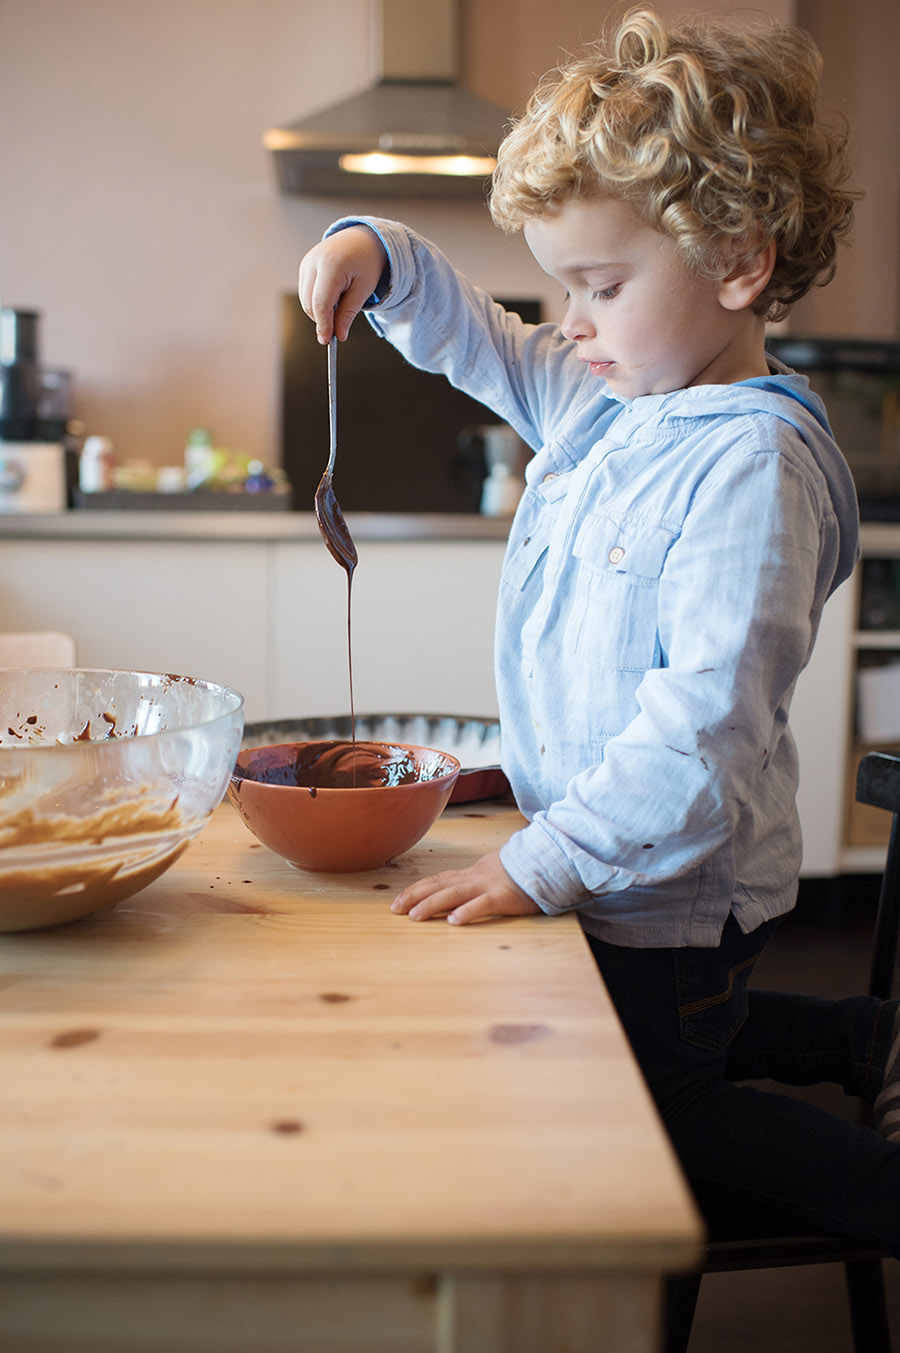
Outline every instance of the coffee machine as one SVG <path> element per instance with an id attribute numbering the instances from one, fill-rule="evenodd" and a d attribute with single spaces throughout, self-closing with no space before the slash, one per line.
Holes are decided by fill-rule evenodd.
<path id="1" fill-rule="evenodd" d="M 41 369 L 39 358 L 39 313 L 2 307 L 0 311 L 0 513 L 45 514 L 64 511 L 68 501 L 66 433 L 70 417 L 71 380 L 68 372 Z"/>
<path id="2" fill-rule="evenodd" d="M 525 442 L 508 424 L 500 422 L 466 427 L 460 435 L 458 443 L 464 465 L 481 470 L 480 509 L 482 515 L 493 517 L 511 517 L 525 488 L 524 471 L 531 454 Z"/>

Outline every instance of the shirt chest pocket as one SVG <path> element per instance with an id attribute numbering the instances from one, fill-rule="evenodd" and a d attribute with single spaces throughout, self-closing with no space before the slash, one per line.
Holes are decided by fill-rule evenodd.
<path id="1" fill-rule="evenodd" d="M 658 622 L 658 600 L 659 582 L 669 548 L 676 536 L 670 531 L 657 525 L 604 515 L 591 515 L 580 525 L 572 549 L 575 568 L 566 640 L 575 649 L 584 653 L 594 667 L 641 672 L 659 663 Z"/>
<path id="2" fill-rule="evenodd" d="M 590 572 L 599 576 L 617 575 L 628 585 L 651 586 L 658 581 L 668 551 L 674 539 L 673 533 L 662 527 L 619 520 L 603 515 L 591 515 L 585 519 L 577 533 L 573 547 L 573 556 Z"/>

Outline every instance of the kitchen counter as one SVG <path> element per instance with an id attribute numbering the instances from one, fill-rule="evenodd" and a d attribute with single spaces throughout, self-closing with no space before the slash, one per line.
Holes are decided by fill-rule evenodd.
<path id="1" fill-rule="evenodd" d="M 314 512 L 218 511 L 189 511 L 181 507 L 176 511 L 71 510 L 63 513 L 40 515 L 0 515 L 0 539 L 163 540 L 271 542 L 321 540 Z M 510 519 L 484 517 L 478 514 L 407 514 L 347 513 L 346 522 L 357 544 L 370 541 L 505 540 L 509 531 Z"/>
<path id="2" fill-rule="evenodd" d="M 389 912 L 393 892 L 425 872 L 459 866 L 500 844 L 522 821 L 512 807 L 502 802 L 449 808 L 420 845 L 384 870 L 358 875 L 303 874 L 257 844 L 227 804 L 167 874 L 116 909 L 67 927 L 1 936 L 0 1083 L 7 1091 L 0 1165 L 0 1346 L 67 1352 L 170 1353 L 188 1328 L 193 1353 L 352 1353 L 614 1353 L 656 1350 L 659 1275 L 695 1261 L 701 1236 L 693 1204 L 575 919 L 534 917 L 456 928 L 439 921 L 417 924 Z"/>

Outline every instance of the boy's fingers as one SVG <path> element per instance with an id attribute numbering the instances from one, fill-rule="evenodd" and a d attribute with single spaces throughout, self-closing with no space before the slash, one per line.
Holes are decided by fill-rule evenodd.
<path id="1" fill-rule="evenodd" d="M 441 889 L 420 897 L 411 897 L 402 901 L 398 899 L 390 908 L 397 914 L 404 914 L 414 919 L 425 919 L 429 916 L 446 912 L 454 905 L 454 901 L 447 889 Z"/>
<path id="2" fill-rule="evenodd" d="M 419 903 L 438 894 L 442 895 L 452 891 L 450 883 L 452 875 L 451 871 L 428 877 L 408 886 L 394 900 L 391 905 L 391 910 L 397 913 L 407 913 Z"/>
<path id="3" fill-rule="evenodd" d="M 485 897 L 478 897 L 471 900 L 451 911 L 447 916 L 447 922 L 456 925 L 462 925 L 483 918 L 490 918 L 496 914 L 490 904 L 490 900 Z"/>
<path id="4" fill-rule="evenodd" d="M 334 331 L 339 341 L 343 341 L 347 338 L 352 323 L 356 318 L 368 298 L 368 294 L 362 294 L 365 290 L 357 280 L 341 295 L 333 314 L 333 325 Z"/>
<path id="5" fill-rule="evenodd" d="M 302 263 L 300 269 L 298 293 L 302 308 L 316 326 L 317 337 L 321 343 L 329 342 L 333 332 L 335 308 L 341 298 L 341 283 L 310 254 Z"/>
<path id="6" fill-rule="evenodd" d="M 311 294 L 309 314 L 316 326 L 317 337 L 320 343 L 327 344 L 335 332 L 335 311 L 340 299 L 340 291 L 331 285 L 319 278 Z"/>
<path id="7" fill-rule="evenodd" d="M 368 298 L 364 287 L 357 281 L 353 282 L 343 291 L 340 285 L 318 276 L 313 286 L 300 290 L 300 299 L 303 309 L 316 325 L 317 337 L 320 343 L 327 344 L 333 335 L 343 342 L 348 336 L 351 326 Z"/>

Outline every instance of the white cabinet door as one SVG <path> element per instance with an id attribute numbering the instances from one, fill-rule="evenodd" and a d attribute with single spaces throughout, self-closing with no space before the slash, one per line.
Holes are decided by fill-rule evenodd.
<path id="1" fill-rule="evenodd" d="M 255 542 L 187 542 L 167 540 L 0 540 L 0 630 L 61 630 L 74 635 L 78 665 L 175 672 L 233 686 L 245 695 L 247 720 L 266 717 L 268 672 L 267 617 L 267 544 Z"/>
<path id="2" fill-rule="evenodd" d="M 493 675 L 493 627 L 504 541 L 373 542 L 359 544 L 359 563 L 352 582 L 351 623 L 355 707 L 359 713 L 440 713 L 489 717 L 497 714 Z M 346 575 L 318 541 L 307 543 L 280 542 L 273 546 L 277 561 L 273 571 L 273 670 L 275 674 L 271 718 L 296 718 L 349 713 Z"/>
<path id="3" fill-rule="evenodd" d="M 797 744 L 800 762 L 798 804 L 803 834 L 802 875 L 829 877 L 840 872 L 844 822 L 844 799 L 851 719 L 852 639 L 855 605 L 855 582 L 851 578 L 827 601 L 811 661 L 798 680 L 789 720 Z"/>

